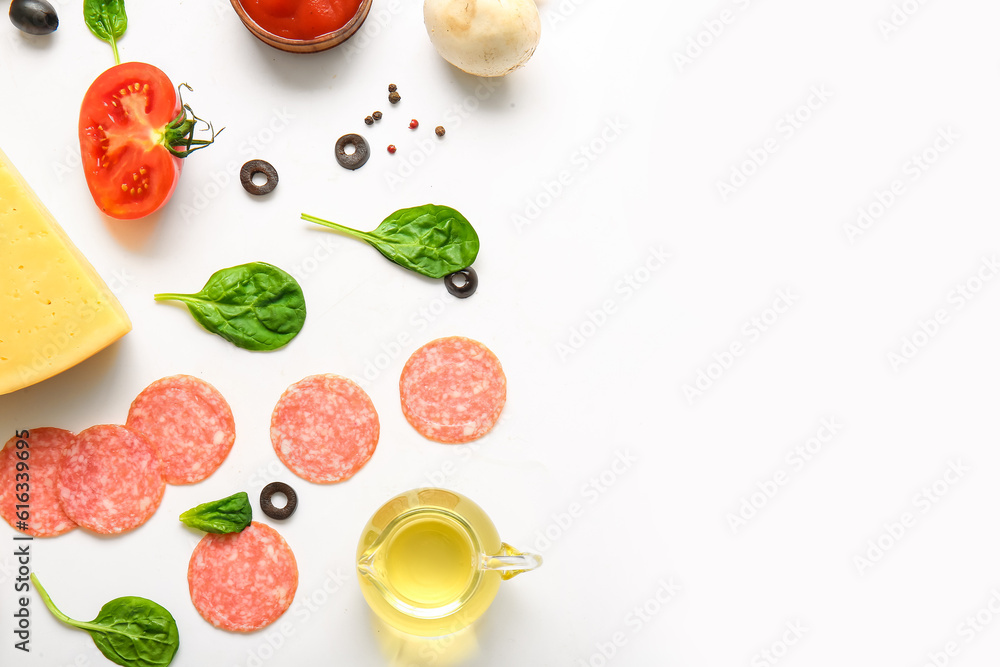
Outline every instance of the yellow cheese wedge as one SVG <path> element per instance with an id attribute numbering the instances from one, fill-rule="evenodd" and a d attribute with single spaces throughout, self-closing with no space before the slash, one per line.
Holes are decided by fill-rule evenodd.
<path id="1" fill-rule="evenodd" d="M 0 395 L 31 385 L 63 371 L 90 357 L 130 331 L 131 324 L 123 308 L 91 265 L 77 249 L 4 154 L 0 150 Z"/>

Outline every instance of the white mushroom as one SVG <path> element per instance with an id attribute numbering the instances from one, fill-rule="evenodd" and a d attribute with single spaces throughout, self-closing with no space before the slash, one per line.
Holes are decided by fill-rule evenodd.
<path id="1" fill-rule="evenodd" d="M 538 10 L 532 0 L 425 0 L 424 9 L 425 25 L 431 40 L 440 55 L 451 64 L 473 75 L 487 77 L 503 76 L 520 67 L 531 57 L 540 40 L 541 24 Z"/>

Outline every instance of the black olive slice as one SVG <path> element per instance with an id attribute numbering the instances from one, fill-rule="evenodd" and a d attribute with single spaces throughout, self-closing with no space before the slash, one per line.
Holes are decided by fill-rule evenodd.
<path id="1" fill-rule="evenodd" d="M 350 170 L 354 170 L 363 166 L 368 160 L 370 156 L 370 149 L 366 140 L 358 134 L 346 134 L 338 139 L 336 143 L 335 150 L 336 159 L 341 166 Z M 350 154 L 346 153 L 346 147 L 349 145 L 354 146 L 355 150 Z"/>
<path id="2" fill-rule="evenodd" d="M 271 482 L 262 489 L 260 497 L 260 505 L 263 512 L 272 519 L 281 520 L 287 519 L 295 511 L 297 504 L 297 497 L 295 491 L 287 484 L 280 482 Z M 275 507 L 272 502 L 272 496 L 277 493 L 285 495 L 287 502 L 283 507 L 279 508 Z"/>
<path id="3" fill-rule="evenodd" d="M 447 289 L 450 294 L 458 298 L 467 298 L 475 293 L 478 286 L 478 277 L 476 272 L 471 266 L 443 277 Z M 461 285 L 457 279 L 459 276 L 462 278 Z"/>
<path id="4" fill-rule="evenodd" d="M 253 195 L 264 195 L 270 193 L 276 186 L 278 182 L 278 176 L 277 172 L 271 164 L 263 160 L 255 159 L 247 162 L 241 167 L 240 176 L 241 183 L 246 191 Z M 257 185 L 253 183 L 253 176 L 258 173 L 263 174 L 267 180 L 263 185 Z"/>

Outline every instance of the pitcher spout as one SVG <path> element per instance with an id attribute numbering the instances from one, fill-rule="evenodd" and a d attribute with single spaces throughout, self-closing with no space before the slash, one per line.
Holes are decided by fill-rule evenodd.
<path id="1" fill-rule="evenodd" d="M 381 588 L 384 584 L 376 564 L 377 549 L 369 549 L 357 562 L 357 569 L 359 576 L 370 581 Z"/>

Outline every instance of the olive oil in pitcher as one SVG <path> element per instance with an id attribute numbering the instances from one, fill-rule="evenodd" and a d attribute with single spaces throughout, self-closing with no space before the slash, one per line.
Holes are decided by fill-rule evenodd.
<path id="1" fill-rule="evenodd" d="M 541 562 L 540 557 L 519 552 L 502 543 L 494 525 L 480 507 L 462 495 L 442 489 L 421 489 L 409 492 L 391 500 L 374 515 L 363 533 L 358 549 L 358 575 L 364 597 L 375 613 L 392 626 L 410 634 L 432 636 L 454 632 L 472 623 L 484 613 L 496 595 L 501 581 L 538 566 Z"/>

